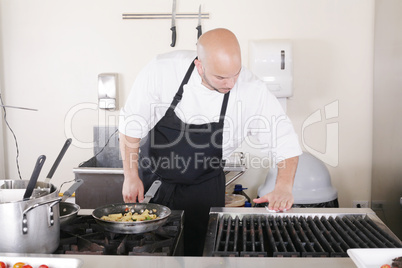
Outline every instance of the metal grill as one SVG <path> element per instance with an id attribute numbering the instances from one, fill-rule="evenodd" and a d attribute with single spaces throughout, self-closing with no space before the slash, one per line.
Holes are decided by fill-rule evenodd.
<path id="1" fill-rule="evenodd" d="M 362 215 L 332 216 L 327 217 L 321 216 L 279 216 L 250 214 L 252 215 L 244 215 L 240 220 L 239 216 L 224 215 L 218 219 L 217 233 L 212 256 L 251 257 L 347 257 L 346 249 L 353 248 L 402 248 L 402 243 L 375 224 L 368 216 Z"/>
<path id="2" fill-rule="evenodd" d="M 80 215 L 69 224 L 61 227 L 59 248 L 53 254 L 103 255 L 151 255 L 160 256 L 183 255 L 183 222 L 184 212 L 181 210 L 172 210 L 167 222 L 156 230 L 140 234 L 121 234 L 105 231 L 95 220 L 91 215 Z"/>

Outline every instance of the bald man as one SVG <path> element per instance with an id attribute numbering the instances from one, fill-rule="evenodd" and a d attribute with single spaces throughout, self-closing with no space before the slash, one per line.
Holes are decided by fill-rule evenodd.
<path id="1" fill-rule="evenodd" d="M 227 29 L 215 29 L 205 33 L 199 38 L 196 51 L 176 51 L 158 56 L 143 69 L 136 79 L 125 106 L 121 111 L 121 119 L 119 123 L 120 145 L 123 160 L 124 178 L 122 193 L 125 202 L 141 202 L 144 198 L 144 193 L 155 180 L 161 180 L 162 184 L 152 202 L 161 204 L 175 210 L 184 210 L 184 254 L 190 256 L 202 255 L 210 207 L 225 207 L 225 176 L 223 170 L 226 159 L 245 141 L 252 147 L 259 148 L 267 155 L 261 162 L 250 160 L 251 168 L 267 168 L 267 158 L 278 166 L 278 175 L 274 191 L 258 199 L 253 199 L 255 203 L 269 202 L 269 208 L 275 211 L 289 209 L 293 203 L 292 189 L 299 156 L 301 152 L 297 136 L 290 121 L 286 116 L 277 100 L 269 91 L 264 83 L 258 79 L 246 68 L 242 66 L 240 46 L 235 35 Z M 257 143 L 245 138 L 254 136 Z"/>

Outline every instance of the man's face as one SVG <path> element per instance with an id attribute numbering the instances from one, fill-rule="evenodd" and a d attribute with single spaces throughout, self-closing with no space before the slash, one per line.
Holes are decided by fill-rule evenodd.
<path id="1" fill-rule="evenodd" d="M 241 69 L 241 66 L 238 70 L 234 68 L 234 71 L 230 72 L 225 72 L 225 74 L 219 74 L 211 72 L 210 73 L 208 69 L 203 68 L 202 79 L 203 84 L 208 88 L 219 92 L 224 94 L 229 92 L 234 86 L 236 83 L 240 73 Z"/>

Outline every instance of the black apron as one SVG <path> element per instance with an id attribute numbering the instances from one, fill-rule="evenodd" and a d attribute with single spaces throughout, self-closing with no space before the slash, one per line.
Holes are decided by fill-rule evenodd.
<path id="1" fill-rule="evenodd" d="M 139 174 L 144 184 L 145 192 L 156 178 L 162 180 L 162 185 L 152 201 L 167 206 L 171 209 L 184 210 L 185 214 L 184 225 L 184 254 L 190 256 L 201 256 L 208 223 L 210 207 L 223 207 L 225 203 L 225 176 L 223 171 L 222 148 L 223 124 L 230 92 L 225 94 L 221 109 L 219 122 L 213 122 L 199 125 L 183 123 L 176 115 L 174 109 L 181 99 L 183 92 L 183 87 L 188 81 L 195 67 L 193 60 L 169 108 L 161 119 L 142 141 L 139 156 Z"/>

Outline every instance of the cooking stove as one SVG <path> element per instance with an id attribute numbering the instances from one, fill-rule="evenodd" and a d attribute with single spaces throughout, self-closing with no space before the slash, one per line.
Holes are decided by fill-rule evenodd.
<path id="1" fill-rule="evenodd" d="M 91 215 L 80 215 L 72 222 L 66 226 L 61 227 L 60 232 L 60 243 L 58 248 L 54 254 L 96 255 L 146 255 L 169 256 L 183 256 L 183 222 L 184 212 L 179 210 L 172 210 L 167 222 L 156 230 L 141 234 L 119 234 L 106 231 L 98 224 Z"/>
<path id="2" fill-rule="evenodd" d="M 287 212 L 281 213 L 270 213 L 264 208 L 211 208 L 208 230 L 204 251 L 204 256 L 228 257 L 348 257 L 347 250 L 351 248 L 402 248 L 402 243 L 375 214 L 371 209 L 306 208 L 293 208 Z"/>

